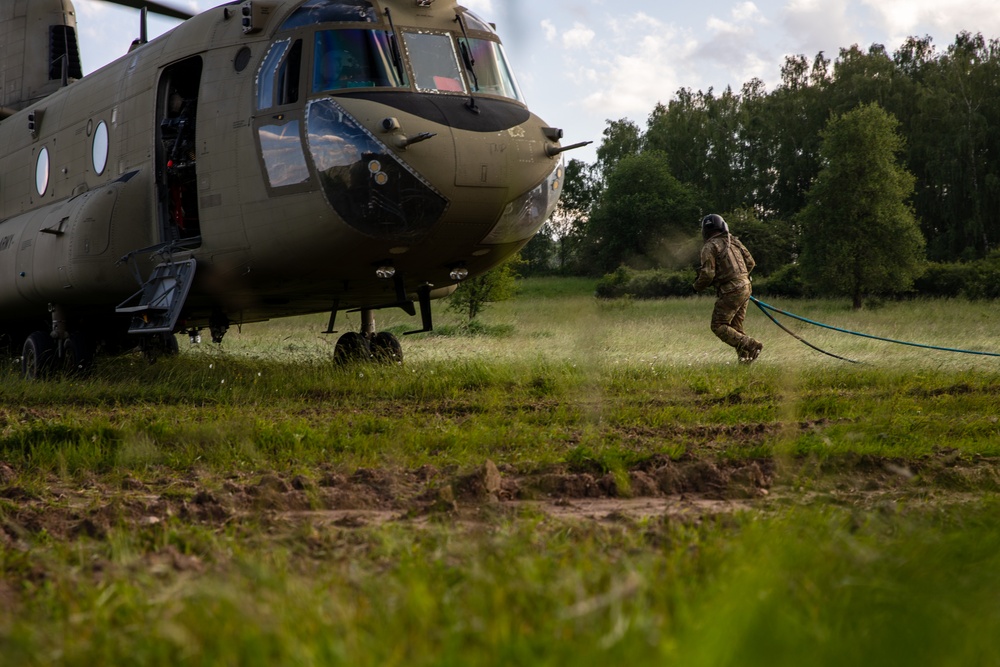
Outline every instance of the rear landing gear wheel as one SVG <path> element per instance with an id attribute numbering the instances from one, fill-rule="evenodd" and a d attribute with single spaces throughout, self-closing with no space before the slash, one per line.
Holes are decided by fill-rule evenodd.
<path id="1" fill-rule="evenodd" d="M 146 335 L 140 343 L 140 347 L 148 363 L 153 364 L 161 357 L 172 357 L 179 354 L 179 345 L 175 335 L 171 333 L 159 333 Z"/>
<path id="2" fill-rule="evenodd" d="M 378 362 L 392 364 L 401 364 L 403 360 L 403 355 L 401 343 L 396 336 L 388 332 L 379 332 L 373 337 L 370 343 L 370 347 L 373 358 Z"/>
<path id="3" fill-rule="evenodd" d="M 368 341 L 360 333 L 354 332 L 349 332 L 342 335 L 337 341 L 334 353 L 334 361 L 341 364 L 370 360 L 372 356 Z"/>
<path id="4" fill-rule="evenodd" d="M 93 368 L 94 349 L 88 338 L 81 334 L 72 334 L 63 342 L 62 359 L 62 369 L 68 375 L 85 375 Z"/>
<path id="5" fill-rule="evenodd" d="M 55 345 L 50 335 L 40 331 L 36 331 L 29 335 L 24 344 L 21 359 L 21 373 L 23 378 L 30 380 L 36 380 L 43 379 L 49 375 L 54 364 L 55 354 Z"/>

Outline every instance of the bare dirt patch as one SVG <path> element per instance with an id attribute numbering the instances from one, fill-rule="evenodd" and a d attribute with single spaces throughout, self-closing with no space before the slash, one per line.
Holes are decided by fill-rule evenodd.
<path id="1" fill-rule="evenodd" d="M 145 480 L 130 476 L 113 480 L 96 476 L 69 482 L 55 477 L 20 485 L 21 473 L 12 466 L 0 461 L 0 543 L 8 546 L 32 535 L 46 534 L 58 539 L 103 538 L 115 527 L 153 525 L 172 519 L 218 528 L 237 522 L 291 522 L 317 520 L 348 528 L 453 514 L 469 521 L 479 516 L 516 516 L 521 512 L 542 513 L 558 519 L 613 520 L 655 517 L 686 518 L 766 507 L 774 501 L 810 502 L 819 497 L 838 503 L 871 504 L 873 497 L 892 500 L 903 496 L 947 498 L 985 490 L 1000 491 L 1000 462 L 983 458 L 965 458 L 945 449 L 939 455 L 913 462 L 864 457 L 847 460 L 784 462 L 768 458 L 736 460 L 690 457 L 677 460 L 656 456 L 629 470 L 612 472 L 584 471 L 561 465 L 530 473 L 488 462 L 473 470 L 443 470 L 428 465 L 414 470 L 389 469 L 319 470 L 312 476 L 273 473 L 219 475 L 197 469 L 183 473 L 169 470 Z"/>

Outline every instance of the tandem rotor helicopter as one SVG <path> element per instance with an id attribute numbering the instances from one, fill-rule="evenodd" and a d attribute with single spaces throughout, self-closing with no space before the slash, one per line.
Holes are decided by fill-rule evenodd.
<path id="1" fill-rule="evenodd" d="M 0 0 L 0 151 L 0 332 L 15 354 L 20 351 L 23 376 L 36 379 L 55 369 L 86 369 L 96 353 L 141 348 L 148 355 L 177 352 L 176 333 L 195 335 L 206 327 L 218 343 L 231 325 L 307 313 L 330 312 L 329 334 L 340 311 L 360 312 L 361 329 L 341 335 L 334 352 L 340 358 L 401 356 L 399 339 L 375 328 L 374 311 L 396 307 L 421 320 L 417 333 L 433 329 L 431 302 L 452 293 L 458 283 L 498 265 L 528 241 L 552 212 L 562 188 L 561 153 L 589 142 L 561 147 L 562 130 L 546 125 L 525 105 L 494 27 L 452 0 L 249 0 L 227 3 L 193 16 L 157 2 L 108 0 L 141 10 L 140 35 L 126 55 L 84 78 L 77 44 L 75 12 L 70 0 Z M 185 21 L 155 40 L 146 40 L 146 9 Z"/>

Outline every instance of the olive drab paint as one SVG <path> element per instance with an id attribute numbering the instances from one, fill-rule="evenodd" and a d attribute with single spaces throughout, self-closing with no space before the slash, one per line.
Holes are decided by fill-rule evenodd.
<path id="1" fill-rule="evenodd" d="M 331 328 L 338 310 L 364 310 L 362 336 L 373 337 L 371 311 L 395 306 L 423 317 L 423 329 L 430 329 L 430 300 L 449 294 L 463 276 L 480 274 L 503 261 L 527 242 L 553 210 L 562 186 L 560 132 L 529 111 L 513 79 L 495 28 L 449 0 L 304 0 L 232 2 L 199 14 L 84 78 L 79 70 L 75 14 L 70 0 L 0 0 L 0 33 L 4 82 L 0 127 L 0 326 L 14 352 L 47 345 L 46 337 L 26 338 L 42 330 L 54 345 L 37 353 L 60 357 L 68 340 L 73 351 L 105 341 L 145 341 L 154 336 L 210 328 L 218 341 L 228 325 L 297 314 L 331 312 Z"/>

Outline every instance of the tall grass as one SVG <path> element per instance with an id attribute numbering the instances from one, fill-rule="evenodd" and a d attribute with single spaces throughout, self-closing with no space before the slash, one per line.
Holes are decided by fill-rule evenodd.
<path id="1" fill-rule="evenodd" d="M 751 311 L 747 329 L 766 343 L 762 359 L 746 367 L 707 330 L 711 299 L 598 302 L 586 281 L 530 281 L 522 298 L 489 308 L 481 335 L 470 335 L 438 308 L 447 335 L 406 336 L 404 365 L 335 365 L 323 317 L 275 321 L 231 331 L 222 347 L 182 345 L 181 356 L 149 365 L 137 355 L 102 361 L 91 378 L 28 384 L 11 369 L 0 381 L 0 665 L 189 664 L 414 665 L 479 664 L 995 664 L 1000 653 L 1000 561 L 998 360 L 898 347 L 791 324 L 813 342 L 866 363 L 849 365 L 811 351 Z M 663 461 L 763 461 L 775 472 L 769 496 L 700 510 L 690 498 L 671 498 L 673 510 L 642 519 L 626 513 L 562 521 L 531 503 L 502 503 L 344 524 L 318 504 L 296 514 L 265 502 L 213 519 L 195 511 L 198 501 L 271 475 L 301 479 L 306 499 L 319 480 L 364 469 L 468 471 L 490 459 L 511 476 L 551 469 L 613 475 L 627 495 L 629 472 Z M 855 313 L 847 303 L 802 301 L 774 304 L 846 328 L 939 345 L 998 351 L 992 323 L 995 304 L 954 301 L 895 303 Z M 406 331 L 407 318 L 382 312 L 380 327 Z M 71 523 L 56 531 L 46 517 L 54 512 Z M 956 473 L 955 461 L 975 466 L 974 476 Z"/>
<path id="2" fill-rule="evenodd" d="M 718 517 L 691 524 L 668 518 L 641 523 L 557 523 L 529 515 L 496 519 L 471 530 L 439 524 L 346 530 L 317 522 L 266 540 L 267 526 L 243 525 L 244 534 L 204 535 L 182 526 L 116 531 L 102 544 L 37 545 L 30 564 L 16 552 L 6 557 L 1 570 L 6 580 L 36 577 L 16 610 L 0 609 L 0 647 L 5 665 L 100 664 L 376 665 L 523 664 L 830 665 L 995 664 L 1000 633 L 996 596 L 1000 589 L 1000 515 L 994 502 L 926 513 L 892 508 L 872 514 L 831 507 Z"/>

